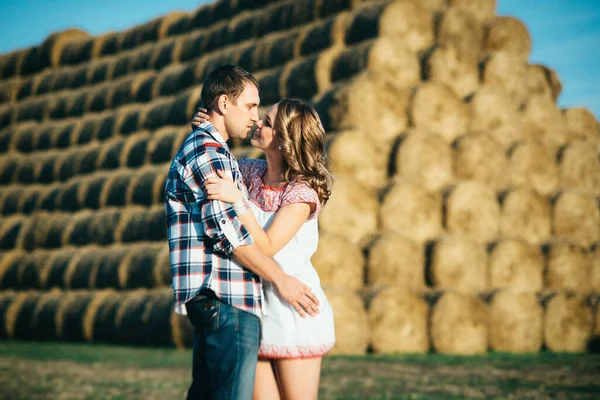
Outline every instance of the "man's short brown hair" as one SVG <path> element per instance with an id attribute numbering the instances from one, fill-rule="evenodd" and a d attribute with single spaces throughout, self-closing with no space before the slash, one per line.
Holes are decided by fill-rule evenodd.
<path id="1" fill-rule="evenodd" d="M 216 68 L 207 75 L 204 80 L 201 92 L 201 105 L 209 110 L 213 109 L 215 100 L 222 95 L 227 95 L 235 105 L 238 98 L 244 90 L 247 83 L 252 83 L 258 90 L 259 84 L 255 77 L 241 67 L 234 65 L 221 65 Z"/>

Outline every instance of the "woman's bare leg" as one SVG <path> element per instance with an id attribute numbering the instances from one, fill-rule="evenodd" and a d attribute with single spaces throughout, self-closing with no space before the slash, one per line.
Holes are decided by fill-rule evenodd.
<path id="1" fill-rule="evenodd" d="M 281 398 L 285 400 L 316 400 L 318 397 L 318 392 L 322 357 L 315 358 L 280 360 L 274 360 L 273 365 L 279 386 Z"/>
<path id="2" fill-rule="evenodd" d="M 260 360 L 257 364 L 255 382 L 253 396 L 253 400 L 261 400 L 268 399 L 279 400 L 280 398 L 278 386 L 275 377 L 271 361 L 264 361 Z"/>

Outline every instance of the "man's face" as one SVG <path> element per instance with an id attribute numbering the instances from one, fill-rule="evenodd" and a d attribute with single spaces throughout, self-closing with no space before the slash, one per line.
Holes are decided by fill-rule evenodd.
<path id="1" fill-rule="evenodd" d="M 230 137 L 234 138 L 245 139 L 250 131 L 253 125 L 258 119 L 258 107 L 260 103 L 260 99 L 258 89 L 252 83 L 246 83 L 245 88 L 237 100 L 237 104 L 230 100 L 227 100 L 227 112 L 224 116 L 225 129 Z"/>

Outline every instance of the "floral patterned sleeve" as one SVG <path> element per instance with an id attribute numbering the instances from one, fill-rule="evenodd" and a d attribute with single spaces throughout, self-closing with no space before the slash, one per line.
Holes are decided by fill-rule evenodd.
<path id="1" fill-rule="evenodd" d="M 299 183 L 295 184 L 290 184 L 290 187 L 284 192 L 282 200 L 281 207 L 289 204 L 302 203 L 312 203 L 315 205 L 315 209 L 309 216 L 307 220 L 311 220 L 317 218 L 320 211 L 321 207 L 317 192 L 313 189 L 306 183 Z"/>

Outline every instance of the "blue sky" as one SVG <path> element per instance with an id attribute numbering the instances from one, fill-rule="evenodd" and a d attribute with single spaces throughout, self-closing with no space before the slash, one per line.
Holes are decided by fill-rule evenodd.
<path id="1" fill-rule="evenodd" d="M 563 91 L 558 103 L 563 107 L 586 106 L 600 119 L 600 0 L 498 0 L 497 14 L 512 15 L 524 21 L 533 39 L 533 50 L 529 62 L 545 64 L 556 70 L 563 84 Z M 176 10 L 192 11 L 207 1 L 181 0 L 160 1 L 152 0 L 105 0 L 101 1 L 63 0 L 0 0 L 0 23 L 1 29 L 0 54 L 41 43 L 50 33 L 72 27 L 80 28 L 94 36 L 108 31 L 119 31 Z"/>

